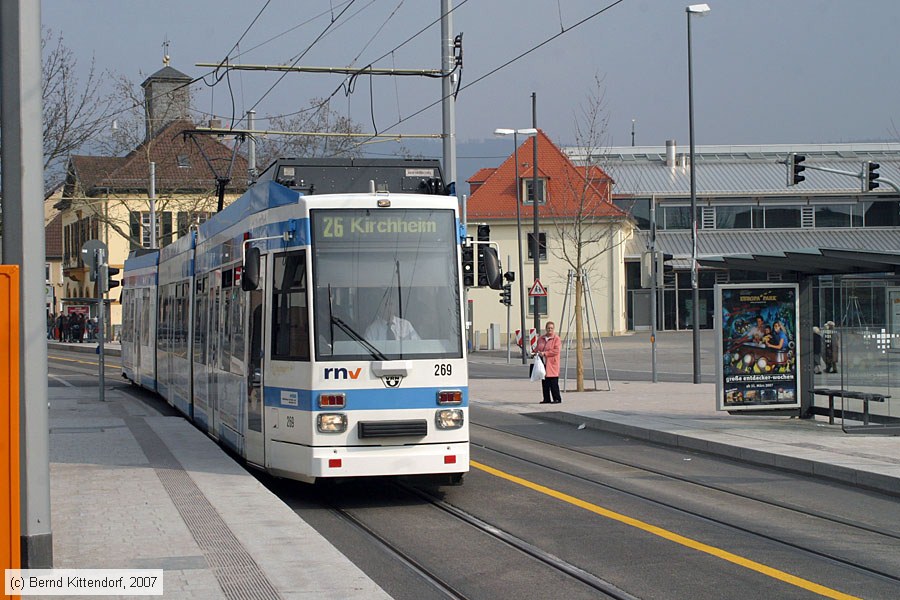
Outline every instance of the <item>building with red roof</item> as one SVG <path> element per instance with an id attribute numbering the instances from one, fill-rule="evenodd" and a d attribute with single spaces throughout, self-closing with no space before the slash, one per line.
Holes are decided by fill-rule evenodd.
<path id="1" fill-rule="evenodd" d="M 598 166 L 576 166 L 542 130 L 535 136 L 526 138 L 517 151 L 496 168 L 482 168 L 468 180 L 471 193 L 466 205 L 468 232 L 473 239 L 489 230 L 490 241 L 497 243 L 503 270 L 517 273 L 512 295 L 512 315 L 519 315 L 520 299 L 519 280 L 523 280 L 526 296 L 535 282 L 532 243 L 534 237 L 533 214 L 534 143 L 537 139 L 538 157 L 539 279 L 548 296 L 526 297 L 526 328 L 533 328 L 535 299 L 542 325 L 549 319 L 556 321 L 558 334 L 565 335 L 569 325 L 560 322 L 563 305 L 570 288 L 567 321 L 571 318 L 574 294 L 568 275 L 579 265 L 587 275 L 596 315 L 591 315 L 591 331 L 598 327 L 601 333 L 620 333 L 626 330 L 624 246 L 634 227 L 627 214 L 611 202 L 612 179 Z M 506 334 L 506 306 L 499 302 L 497 291 L 482 287 L 471 287 L 468 294 L 474 331 L 487 331 L 491 323 L 500 324 L 501 340 Z M 519 274 L 518 255 L 517 202 L 522 229 L 523 273 Z M 520 318 L 512 318 L 511 330 L 519 329 Z M 516 156 L 519 162 L 517 178 Z"/>

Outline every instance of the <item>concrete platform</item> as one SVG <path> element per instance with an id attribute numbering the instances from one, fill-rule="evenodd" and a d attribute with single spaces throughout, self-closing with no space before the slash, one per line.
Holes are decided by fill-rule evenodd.
<path id="1" fill-rule="evenodd" d="M 53 563 L 55 568 L 104 569 L 164 569 L 165 598 L 390 598 L 383 590 L 213 442 L 181 417 L 163 416 L 121 391 L 107 389 L 105 402 L 99 402 L 96 388 L 53 387 L 49 388 L 50 422 L 51 527 L 53 536 Z"/>

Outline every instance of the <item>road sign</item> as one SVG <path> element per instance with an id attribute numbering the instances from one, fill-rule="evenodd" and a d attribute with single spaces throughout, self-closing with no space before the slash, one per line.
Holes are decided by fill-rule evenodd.
<path id="1" fill-rule="evenodd" d="M 535 279 L 533 286 L 530 288 L 529 295 L 531 297 L 543 297 L 547 296 L 546 290 L 539 280 L 540 279 Z"/>
<path id="2" fill-rule="evenodd" d="M 107 245 L 101 241 L 92 239 L 85 242 L 82 247 L 81 251 L 83 264 L 89 267 L 89 277 L 91 281 L 96 281 L 99 265 L 106 262 L 107 249 Z M 98 256 L 97 251 L 101 251 L 103 256 Z M 100 262 L 96 262 L 99 258 Z"/>

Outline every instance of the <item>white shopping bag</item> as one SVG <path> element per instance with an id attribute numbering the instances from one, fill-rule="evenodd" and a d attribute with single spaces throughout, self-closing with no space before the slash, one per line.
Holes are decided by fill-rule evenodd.
<path id="1" fill-rule="evenodd" d="M 530 379 L 533 382 L 539 381 L 545 379 L 546 371 L 542 360 L 539 355 L 535 355 L 533 361 L 533 365 L 531 374 Z"/>

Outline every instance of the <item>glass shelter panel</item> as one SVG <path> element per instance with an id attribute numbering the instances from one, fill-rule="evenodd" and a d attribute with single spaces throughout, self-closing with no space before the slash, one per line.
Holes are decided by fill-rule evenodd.
<path id="1" fill-rule="evenodd" d="M 824 279 L 820 283 L 818 328 L 822 338 L 820 359 L 815 376 L 815 387 L 845 390 L 843 398 L 835 398 L 835 408 L 840 409 L 844 428 L 864 427 L 879 428 L 900 426 L 900 324 L 900 278 L 889 277 L 848 277 Z M 821 406 L 823 400 L 817 396 L 816 403 Z"/>

